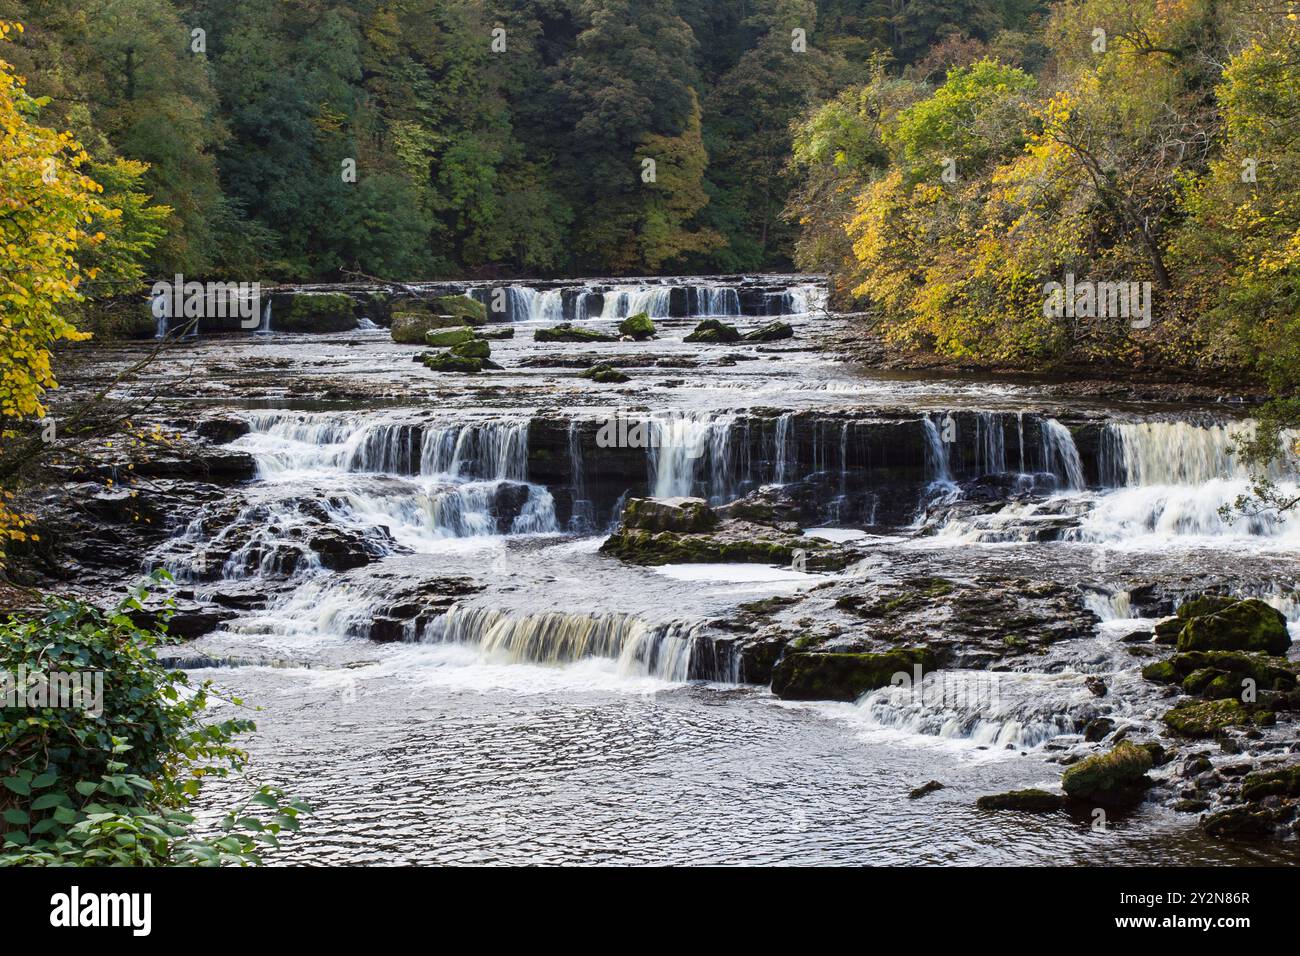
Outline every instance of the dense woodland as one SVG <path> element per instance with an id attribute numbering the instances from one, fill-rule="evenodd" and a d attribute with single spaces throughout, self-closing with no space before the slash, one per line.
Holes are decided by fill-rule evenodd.
<path id="1" fill-rule="evenodd" d="M 1030 367 L 1107 364 L 1251 377 L 1292 392 L 1300 365 L 1297 271 L 1298 19 L 1291 0 L 546 0 L 198 0 L 0 0 L 0 22 L 15 23 L 2 50 L 26 106 L 13 107 L 33 128 L 71 134 L 78 171 L 92 184 L 92 230 L 75 239 L 74 297 L 102 298 L 135 289 L 144 274 L 277 280 L 804 270 L 830 274 L 838 305 L 871 310 L 890 341 L 970 361 Z M 1065 277 L 1152 283 L 1152 326 L 1045 316 L 1043 284 Z"/>

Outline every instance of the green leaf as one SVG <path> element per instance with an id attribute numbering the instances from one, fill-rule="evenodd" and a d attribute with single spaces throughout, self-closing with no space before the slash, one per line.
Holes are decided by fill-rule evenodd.
<path id="1" fill-rule="evenodd" d="M 21 777 L 10 777 L 0 781 L 12 792 L 23 796 L 30 795 L 31 791 L 31 786 L 29 782 Z"/>

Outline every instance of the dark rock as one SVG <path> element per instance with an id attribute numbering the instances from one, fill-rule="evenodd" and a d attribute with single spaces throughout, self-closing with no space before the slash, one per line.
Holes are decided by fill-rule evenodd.
<path id="1" fill-rule="evenodd" d="M 1038 789 L 1026 789 L 998 794 L 982 796 L 976 802 L 976 808 L 984 810 L 1012 810 L 1024 812 L 1051 812 L 1061 809 L 1066 802 L 1061 795 Z"/>
<path id="2" fill-rule="evenodd" d="M 780 660 L 773 671 L 771 689 L 776 696 L 788 700 L 827 700 L 854 701 L 865 692 L 890 684 L 896 674 L 904 674 L 910 682 L 914 677 L 914 668 L 920 667 L 922 675 L 936 668 L 933 653 L 924 647 L 899 649 L 881 653 L 790 653 Z"/>
<path id="3" fill-rule="evenodd" d="M 909 799 L 917 799 L 928 795 L 931 793 L 945 788 L 945 785 L 937 781 L 932 780 L 908 792 L 909 794 Z"/>
<path id="4" fill-rule="evenodd" d="M 736 342 L 741 339 L 741 335 L 735 326 L 722 322 L 717 319 L 705 319 L 698 324 L 694 331 L 685 337 L 684 341 L 690 343 L 699 343 L 714 344 L 723 343 L 727 344 Z"/>
<path id="5" fill-rule="evenodd" d="M 1097 805 L 1123 806 L 1139 803 L 1152 783 L 1145 773 L 1152 767 L 1151 753 L 1139 746 L 1126 742 L 1120 744 L 1107 753 L 1089 756 L 1066 770 L 1062 777 L 1062 788 L 1071 799 L 1088 802 Z"/>
<path id="6" fill-rule="evenodd" d="M 782 322 L 773 322 L 762 326 L 743 335 L 742 340 L 749 342 L 769 342 L 792 338 L 794 334 L 793 328 L 790 324 Z"/>

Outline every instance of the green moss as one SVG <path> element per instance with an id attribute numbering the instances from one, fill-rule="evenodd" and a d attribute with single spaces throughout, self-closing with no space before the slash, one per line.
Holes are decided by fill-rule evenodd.
<path id="1" fill-rule="evenodd" d="M 772 322 L 746 333 L 742 336 L 743 340 L 749 342 L 769 342 L 792 338 L 794 334 L 793 328 L 790 324 L 782 322 Z"/>
<path id="2" fill-rule="evenodd" d="M 464 295 L 450 295 L 426 299 L 404 299 L 397 304 L 396 312 L 408 314 L 422 314 L 457 319 L 456 325 L 464 325 L 479 326 L 487 323 L 487 310 L 484 304 Z"/>
<path id="3" fill-rule="evenodd" d="M 1179 678 L 1173 664 L 1168 660 L 1154 662 L 1143 667 L 1141 673 L 1144 679 L 1154 682 L 1167 684 L 1178 682 Z"/>
<path id="4" fill-rule="evenodd" d="M 440 353 L 423 356 L 422 360 L 424 365 L 432 371 L 474 374 L 483 370 L 483 363 L 481 359 L 456 355 L 451 352 Z"/>
<path id="5" fill-rule="evenodd" d="M 548 329 L 539 329 L 534 332 L 534 340 L 538 342 L 610 342 L 619 340 L 617 336 L 591 329 L 576 327 L 569 323 L 564 323 Z"/>
<path id="6" fill-rule="evenodd" d="M 1090 756 L 1067 769 L 1062 777 L 1062 787 L 1069 797 L 1102 805 L 1124 805 L 1139 802 L 1151 783 L 1146 774 L 1153 764 L 1152 755 L 1144 748 L 1124 741 L 1107 753 Z"/>
<path id="7" fill-rule="evenodd" d="M 1220 608 L 1211 613 L 1189 617 L 1178 636 L 1178 649 L 1183 652 L 1220 650 L 1253 651 L 1274 655 L 1284 655 L 1291 643 L 1284 615 L 1258 599 L 1248 599 L 1225 605 L 1218 601 L 1213 605 Z"/>
<path id="8" fill-rule="evenodd" d="M 914 669 L 919 665 L 923 674 L 937 668 L 933 652 L 926 647 L 901 649 L 880 653 L 815 653 L 799 652 L 788 654 L 778 662 L 773 672 L 771 689 L 779 698 L 790 700 L 828 700 L 853 701 L 868 691 L 890 684 L 896 674 L 906 674 L 909 681 L 914 678 Z"/>
<path id="9" fill-rule="evenodd" d="M 426 344 L 426 337 L 430 330 L 463 328 L 466 322 L 458 318 L 449 316 L 440 316 L 423 313 L 396 312 L 393 316 L 390 334 L 394 342 L 402 344 Z"/>
<path id="10" fill-rule="evenodd" d="M 1228 727 L 1243 726 L 1254 724 L 1265 725 L 1273 723 L 1275 718 L 1272 713 L 1255 708 L 1250 708 L 1234 699 L 1190 702 L 1174 707 L 1163 716 L 1164 723 L 1173 733 L 1192 738 L 1212 737 Z"/>
<path id="11" fill-rule="evenodd" d="M 639 341 L 654 338 L 656 334 L 656 327 L 645 311 L 625 318 L 618 326 L 619 333 Z"/>
<path id="12" fill-rule="evenodd" d="M 733 326 L 716 319 L 705 319 L 698 324 L 693 332 L 686 336 L 684 342 L 713 344 L 720 343 L 733 343 L 739 341 L 741 336 L 738 330 Z"/>
<path id="13" fill-rule="evenodd" d="M 613 384 L 625 383 L 630 380 L 628 375 L 606 363 L 601 363 L 580 373 L 580 377 L 586 378 L 598 383 Z"/>
<path id="14" fill-rule="evenodd" d="M 466 358 L 481 359 L 486 359 L 490 357 L 491 349 L 489 342 L 479 339 L 472 339 L 452 346 L 451 352 L 455 355 Z"/>
<path id="15" fill-rule="evenodd" d="M 1300 797 L 1300 764 L 1270 770 L 1252 773 L 1246 776 L 1243 782 L 1241 794 L 1243 799 L 1254 802 L 1270 796 L 1279 796 Z"/>
<path id="16" fill-rule="evenodd" d="M 985 810 L 1013 810 L 1025 812 L 1051 812 L 1062 808 L 1065 800 L 1061 795 L 1038 789 L 1026 789 L 981 797 L 976 802 L 977 808 Z"/>
<path id="17" fill-rule="evenodd" d="M 466 326 L 442 330 L 431 330 L 425 333 L 425 343 L 431 346 L 446 347 L 458 345 L 475 339 L 474 330 Z"/>

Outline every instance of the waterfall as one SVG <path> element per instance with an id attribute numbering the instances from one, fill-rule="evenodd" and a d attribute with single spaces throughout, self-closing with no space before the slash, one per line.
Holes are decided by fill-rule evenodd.
<path id="1" fill-rule="evenodd" d="M 676 683 L 690 679 L 692 655 L 700 626 L 676 622 L 652 626 L 637 617 L 625 614 L 580 614 L 555 611 L 516 617 L 497 610 L 468 608 L 457 605 L 427 627 L 421 639 L 426 642 L 463 644 L 479 648 L 486 660 L 511 663 L 562 664 L 590 658 L 614 659 L 620 676 L 653 676 Z"/>
<path id="2" fill-rule="evenodd" d="M 925 448 L 927 475 L 933 484 L 953 484 L 947 444 L 943 440 L 938 424 L 928 415 L 921 419 L 926 442 Z"/>
<path id="3" fill-rule="evenodd" d="M 618 287 L 604 292 L 600 319 L 615 320 L 644 312 L 651 318 L 663 318 L 669 316 L 672 288 L 666 285 L 652 288 L 634 288 Z"/>
<path id="4" fill-rule="evenodd" d="M 703 461 L 708 467 L 712 498 L 719 499 L 730 492 L 731 432 L 735 416 L 695 415 L 657 416 L 648 420 L 651 430 L 650 446 L 647 457 L 650 487 L 655 498 L 691 496 Z"/>
<path id="5" fill-rule="evenodd" d="M 1063 480 L 1064 488 L 1071 490 L 1082 490 L 1087 486 L 1080 457 L 1071 432 L 1055 419 L 1043 419 L 1040 424 L 1044 463 L 1044 468 Z"/>
<path id="6" fill-rule="evenodd" d="M 584 464 L 578 418 L 572 418 L 569 423 L 567 440 L 571 472 L 570 485 L 571 506 L 570 531 L 581 534 L 589 534 L 595 530 L 595 516 L 593 503 L 586 496 L 584 473 Z"/>
<path id="7" fill-rule="evenodd" d="M 155 338 L 162 339 L 166 337 L 169 329 L 169 321 L 171 305 L 171 296 L 164 292 L 155 296 L 152 300 L 151 309 L 156 318 L 156 329 Z"/>
<path id="8" fill-rule="evenodd" d="M 467 474 L 479 477 L 525 481 L 527 476 L 528 439 L 529 419 L 495 421 L 466 425 L 447 425 L 424 429 L 419 471 L 423 475 L 444 475 L 461 476 Z"/>
<path id="9" fill-rule="evenodd" d="M 692 286 L 690 292 L 691 316 L 696 317 L 732 317 L 741 315 L 738 291 L 734 287 L 720 286 Z"/>
<path id="10" fill-rule="evenodd" d="M 856 705 L 868 724 L 876 728 L 963 742 L 995 749 L 1030 749 L 1059 736 L 1073 733 L 1097 713 L 1096 700 L 1086 688 L 1082 674 L 1049 675 L 968 670 L 946 670 L 927 674 L 919 683 L 888 687 L 867 693 Z"/>
<path id="11" fill-rule="evenodd" d="M 257 330 L 257 334 L 268 334 L 271 332 L 272 310 L 272 301 L 268 298 L 262 310 L 261 324 Z"/>
<path id="12" fill-rule="evenodd" d="M 775 436 L 775 452 L 774 457 L 775 463 L 774 482 L 778 484 L 785 484 L 791 480 L 790 475 L 792 467 L 790 448 L 793 429 L 794 413 L 787 412 L 782 414 L 777 420 Z M 797 445 L 794 450 L 797 457 Z"/>
<path id="13" fill-rule="evenodd" d="M 978 412 L 976 419 L 976 441 L 977 471 L 983 475 L 992 475 L 1006 473 L 1005 441 L 1001 414 L 993 412 Z"/>
<path id="14" fill-rule="evenodd" d="M 1252 490 L 1251 468 L 1236 454 L 1236 443 L 1253 434 L 1254 422 L 1201 425 L 1180 421 L 1110 422 L 1103 433 L 1099 460 L 1103 481 L 1114 490 L 1101 499 L 1083 522 L 1077 537 L 1086 541 L 1125 541 L 1148 536 L 1160 540 L 1183 537 L 1271 538 L 1287 544 L 1300 540 L 1300 521 L 1293 515 L 1267 511 L 1235 516 L 1235 501 Z M 1300 494 L 1295 455 L 1288 451 L 1262 469 L 1265 476 L 1276 483 L 1279 491 L 1288 497 Z M 1292 448 L 1300 432 L 1289 431 L 1283 435 L 1283 447 Z"/>

